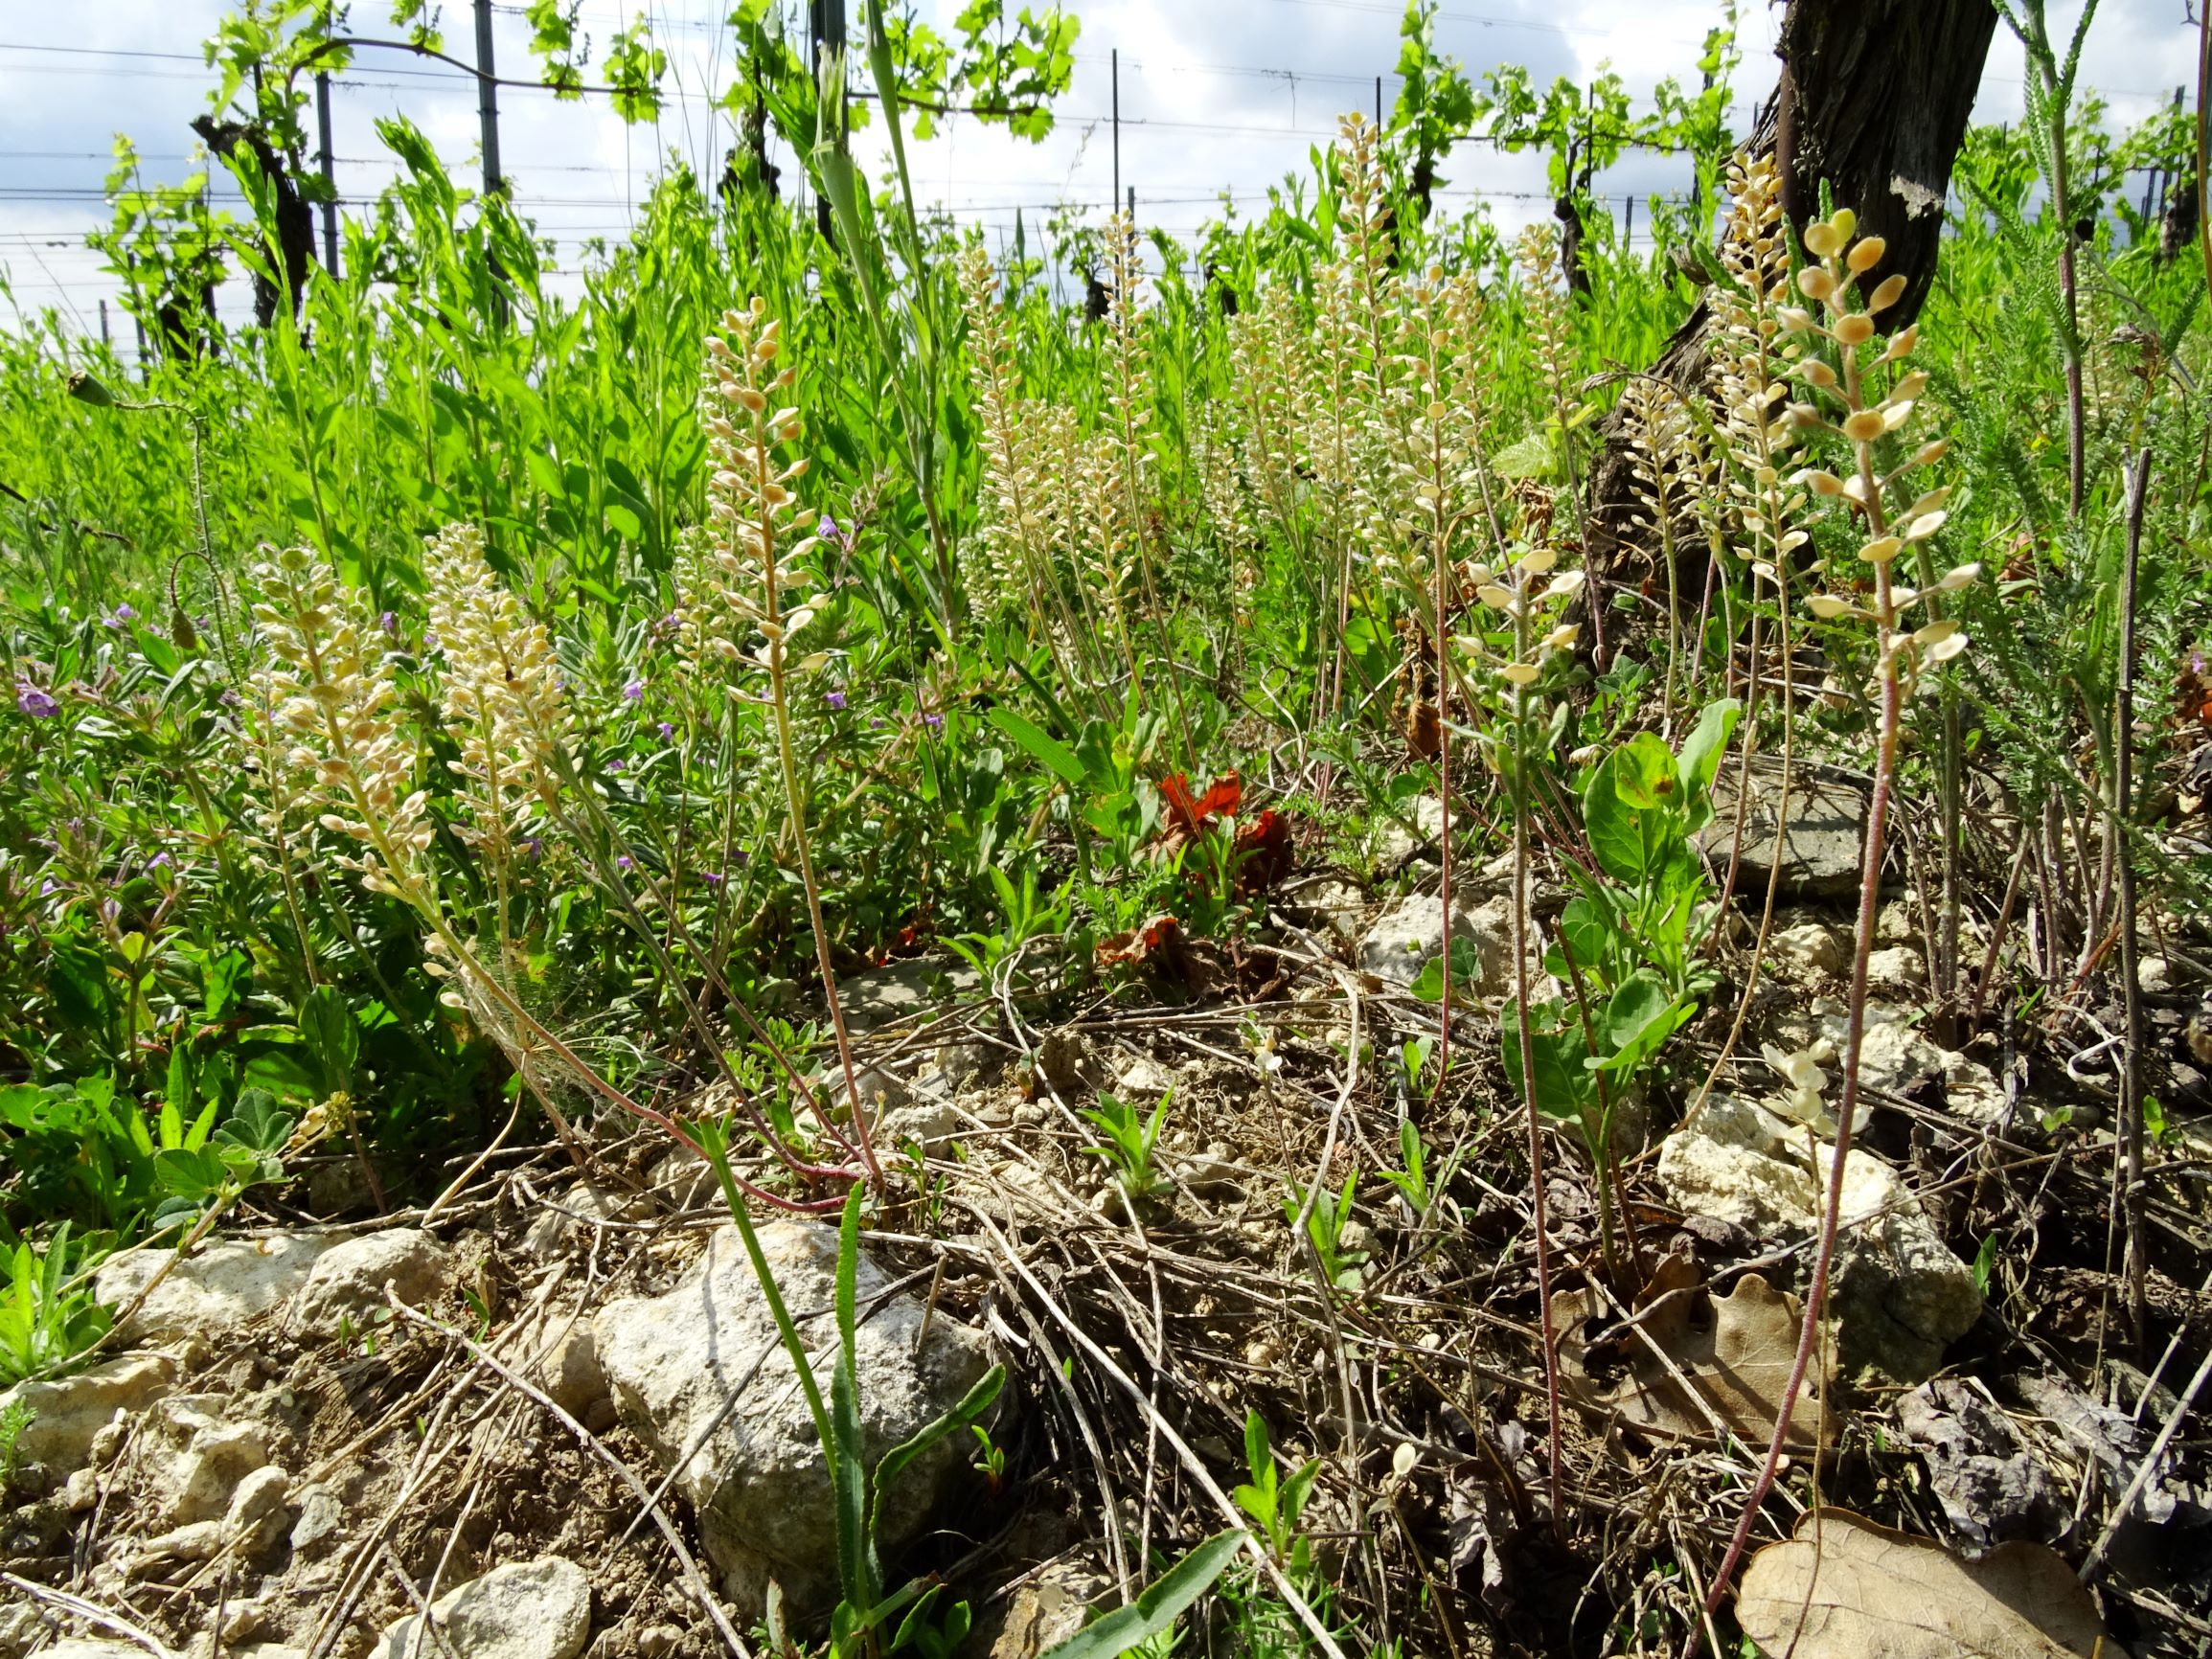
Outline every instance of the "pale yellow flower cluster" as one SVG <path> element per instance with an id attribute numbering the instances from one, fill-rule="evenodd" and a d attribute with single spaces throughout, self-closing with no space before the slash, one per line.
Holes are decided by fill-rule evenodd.
<path id="1" fill-rule="evenodd" d="M 1940 616 L 1908 632 L 1905 614 L 1934 595 L 1961 590 L 1978 579 L 1979 566 L 1969 562 L 1936 578 L 1919 548 L 1947 523 L 1950 486 L 1928 489 L 1893 512 L 1887 505 L 1890 491 L 1905 475 L 1941 458 L 1948 446 L 1942 439 L 1920 445 L 1886 474 L 1878 470 L 1875 446 L 1909 422 L 1927 385 L 1925 372 L 1897 374 L 1880 398 L 1870 394 L 1868 375 L 1904 362 L 1918 343 L 1917 325 L 1903 330 L 1876 350 L 1876 316 L 1896 304 L 1907 284 L 1900 273 L 1859 295 L 1860 279 L 1879 265 L 1887 252 L 1882 238 L 1855 238 L 1856 216 L 1847 208 L 1808 228 L 1803 243 L 1815 261 L 1798 273 L 1797 287 L 1820 311 L 1791 306 L 1780 313 L 1790 333 L 1829 341 L 1836 361 L 1811 355 L 1797 369 L 1812 397 L 1789 409 L 1790 420 L 1799 430 L 1839 433 L 1850 445 L 1857 466 L 1847 477 L 1810 467 L 1798 477 L 1818 495 L 1840 500 L 1860 522 L 1865 538 L 1856 557 L 1875 571 L 1871 598 L 1824 593 L 1810 600 L 1810 608 L 1823 620 L 1851 619 L 1874 623 L 1881 637 L 1882 672 L 1894 668 L 1909 679 L 1920 668 L 1950 660 L 1967 648 L 1956 622 Z M 1925 585 L 1917 588 L 1895 580 L 1892 564 L 1908 550 L 1915 550 Z"/>
<path id="2" fill-rule="evenodd" d="M 764 300 L 755 297 L 748 307 L 724 313 L 722 333 L 707 337 L 706 386 L 701 420 L 708 439 L 707 536 L 697 564 L 698 589 L 682 597 L 705 652 L 733 663 L 746 660 L 752 634 L 763 636 L 748 657 L 762 667 L 782 669 L 787 656 L 787 641 L 813 618 L 811 602 L 787 607 L 785 591 L 799 579 L 801 562 L 814 545 L 815 511 L 802 504 L 792 487 L 810 467 L 806 456 L 783 457 L 801 433 L 800 412 L 787 402 L 797 379 L 793 366 L 780 366 L 782 320 L 768 316 Z"/>
<path id="3" fill-rule="evenodd" d="M 461 839 L 504 861 L 533 815 L 551 807 L 558 791 L 556 764 L 568 725 L 560 671 L 547 630 L 499 580 L 485 558 L 483 534 L 473 525 L 455 524 L 429 538 L 424 561 L 432 639 L 445 670 L 441 688 L 441 712 L 457 738 L 461 755 L 447 765 L 462 782 L 459 792 L 471 821 L 454 827 Z"/>
<path id="4" fill-rule="evenodd" d="M 419 891 L 422 857 L 435 838 L 425 792 L 416 785 L 422 765 L 420 744 L 398 716 L 399 690 L 389 658 L 326 562 L 306 548 L 265 552 L 253 570 L 260 596 L 252 609 L 272 659 L 265 678 L 266 749 L 290 775 L 287 795 L 327 830 L 357 844 L 359 854 L 349 862 L 372 888 L 405 896 Z"/>

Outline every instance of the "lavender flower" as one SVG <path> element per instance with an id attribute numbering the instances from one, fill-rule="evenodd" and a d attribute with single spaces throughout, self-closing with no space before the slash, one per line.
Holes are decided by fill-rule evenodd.
<path id="1" fill-rule="evenodd" d="M 674 733 L 674 729 L 672 722 L 665 720 L 657 723 L 657 733 L 664 741 L 673 739 Z"/>
<path id="2" fill-rule="evenodd" d="M 620 757 L 608 760 L 605 763 L 604 770 L 610 774 L 620 774 L 626 769 L 626 761 Z"/>
<path id="3" fill-rule="evenodd" d="M 120 629 L 136 619 L 138 615 L 134 607 L 126 602 L 120 602 L 103 619 L 104 625 L 116 629 Z"/>
<path id="4" fill-rule="evenodd" d="M 51 896 L 57 888 L 57 884 L 52 877 L 42 879 L 38 892 L 41 898 Z"/>
<path id="5" fill-rule="evenodd" d="M 618 869 L 627 871 L 633 867 L 633 860 L 629 854 L 622 854 L 617 857 L 616 862 Z"/>
<path id="6" fill-rule="evenodd" d="M 17 680 L 16 685 L 16 700 L 20 712 L 31 718 L 47 718 L 58 713 L 58 703 L 49 693 L 26 680 Z"/>
<path id="7" fill-rule="evenodd" d="M 641 678 L 633 678 L 623 686 L 622 694 L 625 699 L 632 703 L 641 702 L 646 690 L 646 682 Z"/>
<path id="8" fill-rule="evenodd" d="M 841 691 L 832 690 L 825 694 L 825 701 L 832 710 L 842 711 L 847 707 L 846 694 Z"/>
<path id="9" fill-rule="evenodd" d="M 716 872 L 707 872 L 702 874 L 702 878 L 709 886 L 718 886 L 722 884 L 725 878 L 721 873 Z"/>
<path id="10" fill-rule="evenodd" d="M 945 722 L 944 717 L 941 714 L 929 713 L 923 716 L 923 723 L 932 729 L 941 729 Z"/>
<path id="11" fill-rule="evenodd" d="M 398 620 L 395 612 L 387 610 L 380 613 L 378 625 L 381 630 L 387 635 L 396 636 L 398 632 Z"/>
<path id="12" fill-rule="evenodd" d="M 170 854 L 166 852 L 158 852 L 148 863 L 146 867 L 147 872 L 150 875 L 154 871 L 171 865 L 171 861 Z"/>

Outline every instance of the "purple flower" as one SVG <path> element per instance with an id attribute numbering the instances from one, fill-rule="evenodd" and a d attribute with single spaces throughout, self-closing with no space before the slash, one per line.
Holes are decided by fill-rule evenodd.
<path id="1" fill-rule="evenodd" d="M 878 716 L 871 718 L 869 722 L 871 729 L 881 729 L 885 724 L 884 719 Z"/>
<path id="2" fill-rule="evenodd" d="M 627 853 L 617 856 L 616 862 L 618 869 L 627 871 L 633 867 L 633 860 Z"/>
<path id="3" fill-rule="evenodd" d="M 398 632 L 398 620 L 395 612 L 387 610 L 380 614 L 378 625 L 385 634 L 396 636 Z"/>
<path id="4" fill-rule="evenodd" d="M 933 729 L 940 729 L 945 725 L 944 716 L 939 714 L 930 713 L 923 715 L 923 723 L 926 726 Z"/>
<path id="5" fill-rule="evenodd" d="M 136 619 L 138 614 L 127 602 L 118 603 L 110 613 L 103 619 L 105 626 L 120 629 Z"/>
<path id="6" fill-rule="evenodd" d="M 225 688 L 217 700 L 224 706 L 234 708 L 241 706 L 242 700 L 235 689 Z"/>
<path id="7" fill-rule="evenodd" d="M 674 729 L 672 722 L 666 720 L 657 723 L 657 731 L 663 741 L 673 739 Z"/>
<path id="8" fill-rule="evenodd" d="M 604 770 L 610 774 L 619 774 L 625 770 L 626 762 L 622 758 L 614 758 L 606 761 Z"/>
<path id="9" fill-rule="evenodd" d="M 42 880 L 39 890 L 39 897 L 43 898 L 51 895 L 57 889 L 57 883 L 51 877 Z"/>
<path id="10" fill-rule="evenodd" d="M 543 848 L 542 838 L 531 837 L 524 840 L 521 845 L 531 857 L 535 859 L 542 855 Z"/>
<path id="11" fill-rule="evenodd" d="M 148 862 L 146 869 L 148 874 L 158 869 L 169 866 L 171 862 L 170 855 L 165 852 L 159 852 Z"/>
<path id="12" fill-rule="evenodd" d="M 111 922 L 116 921 L 120 916 L 120 904 L 118 900 L 111 898 L 103 901 L 100 912 L 105 920 Z"/>
<path id="13" fill-rule="evenodd" d="M 633 678 L 623 686 L 622 693 L 625 699 L 634 703 L 642 701 L 647 683 L 641 678 Z"/>
<path id="14" fill-rule="evenodd" d="M 58 712 L 58 703 L 49 693 L 26 680 L 17 680 L 16 685 L 16 699 L 20 713 L 33 718 L 50 718 Z"/>
<path id="15" fill-rule="evenodd" d="M 707 872 L 702 874 L 702 878 L 709 886 L 719 886 L 726 879 L 720 872 Z"/>
<path id="16" fill-rule="evenodd" d="M 836 711 L 843 711 L 847 705 L 847 699 L 845 693 L 840 691 L 833 690 L 826 693 L 825 700 L 830 708 Z"/>

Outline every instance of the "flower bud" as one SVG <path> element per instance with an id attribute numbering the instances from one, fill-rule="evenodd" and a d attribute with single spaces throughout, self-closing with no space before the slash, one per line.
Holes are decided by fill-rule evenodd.
<path id="1" fill-rule="evenodd" d="M 1852 246 L 1846 258 L 1847 268 L 1854 274 L 1864 274 L 1880 262 L 1886 251 L 1885 239 L 1877 236 L 1871 236 L 1860 239 Z"/>
<path id="2" fill-rule="evenodd" d="M 1854 443 L 1870 443 L 1881 436 L 1884 430 L 1883 415 L 1878 410 L 1861 410 L 1852 414 L 1844 420 L 1842 428 L 1844 435 Z"/>
<path id="3" fill-rule="evenodd" d="M 1904 273 L 1896 273 L 1887 278 L 1874 289 L 1865 302 L 1867 310 L 1871 314 L 1878 313 L 1894 306 L 1903 296 L 1908 284 Z"/>
<path id="4" fill-rule="evenodd" d="M 1809 266 L 1798 273 L 1797 285 L 1804 294 L 1816 301 L 1828 301 L 1837 292 L 1837 283 L 1834 276 L 1821 266 Z"/>
<path id="5" fill-rule="evenodd" d="M 1807 228 L 1803 239 L 1806 251 L 1817 259 L 1825 259 L 1835 254 L 1841 245 L 1841 239 L 1832 223 L 1816 222 Z"/>
<path id="6" fill-rule="evenodd" d="M 1874 326 L 1871 318 L 1863 313 L 1853 313 L 1839 318 L 1830 331 L 1840 344 L 1855 347 L 1866 343 L 1874 334 Z"/>

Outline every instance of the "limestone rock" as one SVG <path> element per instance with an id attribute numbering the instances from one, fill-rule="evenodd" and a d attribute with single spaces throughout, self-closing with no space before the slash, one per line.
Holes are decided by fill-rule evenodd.
<path id="1" fill-rule="evenodd" d="M 1410 985 L 1444 947 L 1445 915 L 1441 898 L 1434 895 L 1416 895 L 1405 898 L 1375 922 L 1359 943 L 1359 963 L 1363 970 L 1397 988 Z M 1502 991 L 1510 949 L 1510 937 L 1491 914 L 1479 914 L 1455 893 L 1450 929 L 1453 940 L 1473 948 L 1479 961 L 1476 989 L 1487 995 Z"/>
<path id="2" fill-rule="evenodd" d="M 430 1235 L 417 1228 L 399 1228 L 353 1239 L 332 1246 L 319 1257 L 292 1305 L 288 1325 L 295 1334 L 329 1335 L 345 1317 L 360 1322 L 371 1310 L 386 1307 L 387 1283 L 401 1301 L 417 1307 L 436 1300 L 449 1284 L 452 1275 L 451 1256 Z"/>
<path id="3" fill-rule="evenodd" d="M 173 1396 L 158 1403 L 149 1420 L 150 1435 L 142 1447 L 150 1490 L 156 1495 L 162 1516 L 172 1527 L 220 1519 L 227 1514 L 241 1482 L 271 1461 L 263 1430 L 254 1422 L 232 1422 L 219 1416 L 228 1399 L 216 1395 Z"/>
<path id="4" fill-rule="evenodd" d="M 267 1465 L 245 1475 L 234 1489 L 222 1527 L 225 1539 L 234 1540 L 240 1555 L 249 1559 L 267 1548 L 285 1530 L 285 1523 L 289 1517 L 287 1500 L 291 1479 L 283 1468 Z"/>
<path id="5" fill-rule="evenodd" d="M 1919 1028 L 1921 1010 L 1870 999 L 1865 1006 L 1860 1066 L 1861 1083 L 1888 1093 L 1907 1094 L 1931 1076 L 1941 1080 L 1947 1105 L 1972 1122 L 1993 1122 L 2004 1111 L 2004 1089 L 1988 1067 L 1935 1043 Z M 1814 1004 L 1821 1033 L 1837 1055 L 1844 1051 L 1848 1013 L 1840 1004 L 1824 1001 Z"/>
<path id="6" fill-rule="evenodd" d="M 608 1385 L 597 1354 L 596 1339 L 592 1325 L 562 1314 L 550 1314 L 523 1339 L 523 1351 L 534 1355 L 531 1367 L 532 1380 L 565 1410 L 581 1419 L 593 1404 L 608 1397 Z"/>
<path id="7" fill-rule="evenodd" d="M 893 1149 L 911 1145 L 919 1146 L 925 1155 L 945 1155 L 953 1142 L 966 1133 L 966 1126 L 951 1102 L 940 1100 L 924 1100 L 902 1106 L 885 1115 L 878 1133 L 878 1148 Z"/>
<path id="8" fill-rule="evenodd" d="M 289 1540 L 293 1552 L 303 1555 L 312 1553 L 343 1524 L 344 1506 L 336 1491 L 328 1485 L 318 1482 L 302 1487 L 295 1495 L 297 1513 Z"/>
<path id="9" fill-rule="evenodd" d="M 1378 812 L 1370 826 L 1369 838 L 1376 869 L 1386 873 L 1400 869 L 1417 854 L 1433 850 L 1441 840 L 1444 827 L 1443 804 L 1437 797 L 1425 795 L 1400 806 L 1399 814 L 1411 820 L 1411 828 L 1387 813 Z"/>
<path id="10" fill-rule="evenodd" d="M 1891 993 L 1919 991 L 1924 980 L 1925 963 L 1919 948 L 1907 945 L 1897 945 L 1870 951 L 1868 962 L 1868 981 L 1873 989 Z"/>
<path id="11" fill-rule="evenodd" d="M 1844 974 L 1849 965 L 1849 946 L 1836 929 L 1818 921 L 1809 921 L 1777 930 L 1769 941 L 1772 957 L 1778 968 L 1798 978 Z"/>
<path id="12" fill-rule="evenodd" d="M 503 1565 L 440 1597 L 429 1608 L 435 1625 L 459 1659 L 573 1659 L 582 1651 L 590 1632 L 591 1582 L 581 1566 L 556 1556 Z M 420 1615 L 410 1614 L 387 1628 L 377 1659 L 410 1659 Z M 439 1650 L 427 1640 L 421 1645 L 423 1653 Z"/>
<path id="13" fill-rule="evenodd" d="M 209 1336 L 242 1326 L 277 1307 L 305 1284 L 317 1260 L 336 1242 L 330 1236 L 314 1232 L 217 1239 L 177 1264 L 155 1288 L 130 1323 L 128 1333 L 143 1343 L 158 1343 Z M 120 1252 L 103 1264 L 94 1280 L 97 1297 L 121 1310 L 172 1259 L 172 1250 L 148 1247 Z"/>
<path id="14" fill-rule="evenodd" d="M 18 1457 L 43 1465 L 56 1476 L 65 1476 L 86 1464 L 95 1437 L 120 1414 L 134 1417 L 170 1392 L 178 1375 L 174 1359 L 165 1353 L 113 1358 L 80 1374 L 53 1380 L 25 1381 L 0 1394 L 0 1412 L 19 1402 L 34 1414 L 15 1443 Z"/>
<path id="15" fill-rule="evenodd" d="M 1332 877 L 1301 888 L 1288 901 L 1292 914 L 1325 942 L 1333 939 L 1348 944 L 1358 939 L 1367 909 L 1365 895 L 1356 883 Z"/>
<path id="16" fill-rule="evenodd" d="M 543 1261 L 565 1254 L 575 1240 L 592 1231 L 591 1222 L 616 1219 L 618 1208 L 616 1201 L 595 1187 L 581 1180 L 564 1191 L 541 1200 L 542 1206 L 526 1229 L 522 1240 L 523 1250 Z M 648 1183 L 658 1188 L 661 1170 L 656 1168 Z"/>
<path id="17" fill-rule="evenodd" d="M 1788 805 L 1790 821 L 1776 890 L 1784 898 L 1833 898 L 1855 893 L 1859 885 L 1868 801 L 1864 789 L 1843 778 L 1809 773 L 1799 766 L 1790 775 Z M 1781 780 L 1779 768 L 1752 767 L 1736 880 L 1739 894 L 1764 894 L 1775 848 Z M 1718 866 L 1726 866 L 1735 818 L 1737 770 L 1733 761 L 1723 765 L 1714 789 L 1715 817 L 1698 838 L 1705 852 Z"/>
<path id="18" fill-rule="evenodd" d="M 685 1280 L 664 1296 L 612 1303 L 593 1322 L 598 1353 L 622 1420 L 650 1447 L 664 1473 L 722 1416 L 679 1472 L 677 1486 L 696 1510 L 707 1554 L 724 1576 L 725 1593 L 755 1617 L 772 1577 L 800 1614 L 825 1609 L 835 1589 L 835 1551 L 826 1457 L 736 1229 L 722 1228 Z M 864 1254 L 857 1267 L 857 1294 L 864 1312 L 857 1333 L 858 1396 L 870 1465 L 957 1403 L 989 1367 L 984 1339 L 939 1307 L 917 1353 L 924 1306 L 912 1294 L 878 1302 L 889 1280 Z M 838 1231 L 823 1223 L 783 1220 L 759 1228 L 760 1242 L 786 1304 L 799 1320 L 826 1397 L 834 1359 L 832 1307 Z M 965 1449 L 950 1437 L 914 1464 L 884 1501 L 880 1545 L 890 1553 L 921 1532 L 959 1477 Z M 739 1409 L 722 1414 L 733 1391 L 744 1396 Z"/>
<path id="19" fill-rule="evenodd" d="M 1080 1559 L 1054 1561 L 1021 1582 L 999 1608 L 987 1609 L 979 1620 L 974 1643 L 987 1659 L 1035 1659 L 1082 1630 L 1093 1608 L 1109 1599 L 1113 1584 L 1103 1575 Z"/>
<path id="20" fill-rule="evenodd" d="M 1838 1324 L 1838 1364 L 1845 1373 L 1871 1373 L 1911 1384 L 1925 1379 L 1940 1366 L 1944 1346 L 1972 1327 L 1981 1313 L 1981 1296 L 1971 1268 L 1947 1247 L 1895 1170 L 1873 1155 L 1854 1148 L 1845 1161 L 1834 1308 Z M 1718 1217 L 1765 1238 L 1800 1239 L 1815 1231 L 1834 1160 L 1834 1147 L 1819 1142 L 1816 1154 L 1808 1147 L 1805 1130 L 1752 1102 L 1715 1095 L 1695 1121 L 1667 1138 L 1660 1149 L 1657 1173 L 1672 1201 L 1689 1214 Z"/>
<path id="21" fill-rule="evenodd" d="M 982 988 L 980 977 L 968 966 L 928 958 L 900 960 L 846 979 L 838 985 L 838 1000 L 849 1029 L 857 1032 L 896 1023 L 920 1023 L 920 1018 L 941 1010 L 947 1001 L 974 996 Z"/>

